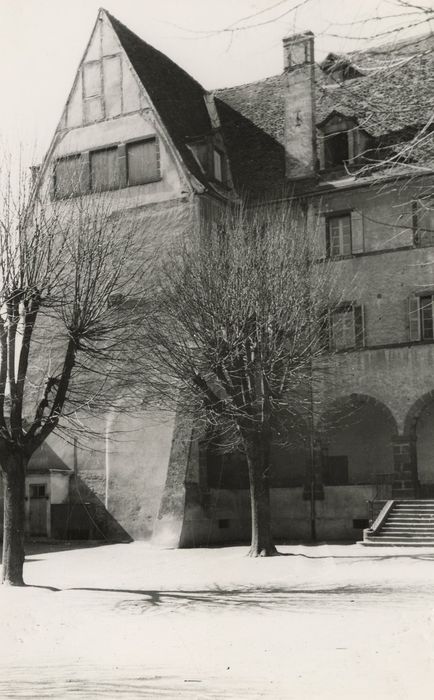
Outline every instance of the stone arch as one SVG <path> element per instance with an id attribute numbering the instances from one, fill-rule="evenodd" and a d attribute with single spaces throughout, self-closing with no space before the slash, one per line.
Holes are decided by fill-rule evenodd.
<path id="1" fill-rule="evenodd" d="M 434 389 L 427 392 L 414 402 L 407 413 L 404 424 L 404 436 L 407 440 L 409 453 L 411 457 L 411 464 L 413 477 L 417 486 L 417 494 L 423 498 L 433 498 L 434 492 Z"/>
<path id="2" fill-rule="evenodd" d="M 374 397 L 364 394 L 353 393 L 338 397 L 325 406 L 317 424 L 317 433 L 323 449 L 323 465 L 324 483 L 331 485 L 361 485 L 376 484 L 394 471 L 394 454 L 392 445 L 398 435 L 398 425 L 393 413 L 384 403 Z"/>
<path id="3" fill-rule="evenodd" d="M 362 405 L 367 405 L 377 409 L 384 415 L 390 426 L 392 435 L 396 436 L 399 434 L 397 421 L 389 407 L 378 399 L 370 395 L 358 393 L 353 393 L 341 396 L 336 398 L 329 404 L 325 408 L 322 412 L 317 424 L 317 432 L 320 437 L 323 434 L 327 424 L 327 416 L 336 411 L 342 408 L 346 405 L 353 406 L 357 404 Z"/>
<path id="4" fill-rule="evenodd" d="M 404 434 L 412 438 L 416 438 L 416 427 L 418 419 L 424 410 L 429 404 L 434 402 L 434 390 L 427 392 L 414 402 L 407 413 L 404 423 Z"/>

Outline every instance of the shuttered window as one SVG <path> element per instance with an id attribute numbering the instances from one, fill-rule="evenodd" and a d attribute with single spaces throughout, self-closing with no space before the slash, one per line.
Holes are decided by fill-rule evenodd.
<path id="1" fill-rule="evenodd" d="M 118 148 L 114 147 L 91 152 L 90 156 L 91 186 L 92 191 L 102 191 L 116 189 L 121 186 L 120 179 Z"/>
<path id="2" fill-rule="evenodd" d="M 351 232 L 351 216 L 349 213 L 344 215 L 334 216 L 329 216 L 326 221 L 327 247 L 328 257 L 337 257 L 347 255 L 351 255 L 352 251 Z"/>
<path id="3" fill-rule="evenodd" d="M 432 295 L 420 297 L 420 321 L 421 337 L 425 340 L 429 340 L 434 338 L 433 331 L 433 299 Z"/>
<path id="4" fill-rule="evenodd" d="M 409 338 L 411 341 L 430 340 L 434 340 L 434 294 L 426 292 L 409 297 L 408 302 Z"/>
<path id="5" fill-rule="evenodd" d="M 434 245 L 434 200 L 427 198 L 413 202 L 413 228 L 415 245 L 422 247 Z"/>
<path id="6" fill-rule="evenodd" d="M 364 309 L 362 305 L 349 303 L 343 304 L 331 312 L 329 318 L 330 348 L 334 350 L 340 350 L 363 347 L 365 343 L 364 314 Z"/>
<path id="7" fill-rule="evenodd" d="M 364 252 L 364 221 L 362 212 L 355 210 L 354 211 L 336 214 L 324 214 L 324 230 L 323 234 L 325 243 L 327 257 L 333 258 L 362 253 Z"/>
<path id="8" fill-rule="evenodd" d="M 79 155 L 74 155 L 56 160 L 54 167 L 54 194 L 55 198 L 64 198 L 70 196 L 83 194 L 86 190 L 86 176 L 84 159 Z"/>
<path id="9" fill-rule="evenodd" d="M 127 180 L 129 185 L 137 185 L 149 183 L 160 179 L 159 154 L 157 140 L 154 138 L 143 141 L 135 142 L 127 144 Z"/>

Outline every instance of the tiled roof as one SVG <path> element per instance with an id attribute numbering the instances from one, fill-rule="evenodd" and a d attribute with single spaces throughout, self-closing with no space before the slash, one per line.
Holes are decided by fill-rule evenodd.
<path id="1" fill-rule="evenodd" d="M 414 136 L 416 130 L 434 119 L 434 34 L 394 46 L 386 46 L 338 58 L 349 61 L 362 76 L 341 82 L 335 81 L 318 66 L 315 71 L 316 91 L 316 120 L 319 124 L 334 111 L 355 119 L 375 141 L 389 146 L 392 141 L 406 141 Z M 260 81 L 219 90 L 214 93 L 235 186 L 238 191 L 247 190 L 266 193 L 269 189 L 287 191 L 290 184 L 285 176 L 284 123 L 285 117 L 284 98 L 288 90 L 286 73 Z M 107 13 L 121 44 L 190 172 L 205 185 L 210 184 L 187 144 L 192 140 L 210 135 L 213 128 L 204 97 L 207 93 L 200 84 L 166 56 L 146 43 L 115 18 Z M 337 57 L 331 54 L 329 64 Z"/>
<path id="2" fill-rule="evenodd" d="M 186 144 L 188 140 L 210 134 L 212 127 L 204 98 L 206 92 L 203 87 L 181 68 L 166 56 L 141 39 L 118 20 L 107 12 L 110 21 L 132 65 L 155 107 L 168 132 L 190 172 L 206 185 L 206 179 L 202 170 Z"/>
<path id="3" fill-rule="evenodd" d="M 315 73 L 316 89 L 316 122 L 320 123 L 335 111 L 354 119 L 373 137 L 378 141 L 390 142 L 394 135 L 401 140 L 412 138 L 417 130 L 434 119 L 434 34 L 395 47 L 391 46 L 350 54 L 347 58 L 364 76 L 341 82 L 334 81 L 317 66 Z M 232 111 L 229 123 L 220 109 L 227 133 L 238 131 L 238 143 L 232 138 L 232 159 L 236 162 L 248 151 L 250 142 L 255 165 L 241 174 L 244 188 L 260 190 L 270 187 L 270 177 L 278 189 L 284 187 L 284 97 L 288 89 L 285 73 L 256 82 L 215 91 L 215 97 Z M 241 117 L 235 117 L 236 113 L 243 116 L 246 135 L 242 134 Z M 261 136 L 255 144 L 254 134 Z"/>
<path id="4" fill-rule="evenodd" d="M 434 34 L 395 46 L 391 45 L 348 55 L 349 60 L 363 73 L 364 77 L 333 84 L 328 83 L 325 74 L 321 71 L 317 71 L 317 93 L 316 97 L 317 121 L 320 122 L 333 110 L 355 117 L 368 133 L 377 138 L 392 132 L 399 132 L 409 127 L 422 126 L 432 119 L 434 114 Z"/>

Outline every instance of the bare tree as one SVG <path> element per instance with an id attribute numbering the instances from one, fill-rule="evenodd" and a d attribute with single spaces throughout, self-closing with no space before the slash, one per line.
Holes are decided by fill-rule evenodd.
<path id="1" fill-rule="evenodd" d="M 135 347 L 137 316 L 135 299 L 143 299 L 143 286 L 139 285 L 138 267 L 143 280 L 143 265 L 131 264 L 137 258 L 134 253 L 135 237 L 133 227 L 128 228 L 114 211 L 110 198 L 103 196 L 54 201 L 33 194 L 26 178 L 20 177 L 17 185 L 7 173 L 2 179 L 0 207 L 0 464 L 4 485 L 3 583 L 23 586 L 25 474 L 30 457 L 55 430 L 68 434 L 75 428 L 90 432 L 90 423 L 83 419 L 83 413 L 100 415 L 106 409 L 119 407 L 118 396 L 121 389 L 125 404 L 131 409 L 135 406 L 134 362 L 139 353 Z"/>
<path id="2" fill-rule="evenodd" d="M 149 349 L 147 354 L 148 372 L 162 402 L 177 403 L 183 412 L 188 411 L 197 426 L 221 430 L 245 451 L 248 467 L 250 488 L 252 535 L 250 556 L 268 556 L 276 553 L 270 526 L 270 449 L 273 441 L 285 442 L 285 428 L 297 426 L 300 414 L 309 414 L 313 376 L 321 372 L 327 325 L 325 310 L 334 304 L 334 284 L 328 263 L 318 260 L 314 231 L 309 231 L 303 212 L 286 206 L 266 207 L 247 212 L 242 207 L 229 215 L 217 226 L 205 227 L 174 248 L 160 271 L 160 292 L 147 316 L 145 327 Z"/>

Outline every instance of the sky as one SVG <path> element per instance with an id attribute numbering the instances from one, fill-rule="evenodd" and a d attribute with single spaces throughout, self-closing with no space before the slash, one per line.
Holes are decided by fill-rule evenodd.
<path id="1" fill-rule="evenodd" d="M 396 35 L 391 31 L 397 27 L 402 28 L 399 35 L 434 31 L 434 20 L 429 24 L 420 22 L 425 18 L 423 10 L 433 8 L 434 0 L 413 0 L 420 9 L 408 8 L 408 0 L 0 0 L 0 85 L 2 97 L 0 115 L 0 145 L 14 153 L 21 142 L 36 163 L 48 147 L 57 124 L 102 2 L 104 7 L 143 39 L 166 54 L 185 69 L 208 89 L 245 83 L 280 73 L 282 69 L 282 38 L 286 35 L 309 29 L 316 34 L 316 58 L 319 62 L 329 51 L 342 52 L 393 39 Z"/>

